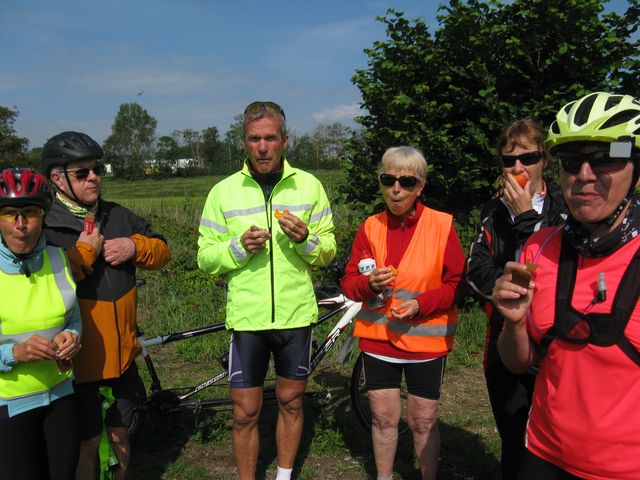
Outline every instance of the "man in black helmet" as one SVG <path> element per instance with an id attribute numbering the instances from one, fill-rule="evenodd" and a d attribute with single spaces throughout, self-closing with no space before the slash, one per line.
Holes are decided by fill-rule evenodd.
<path id="1" fill-rule="evenodd" d="M 79 132 L 63 132 L 48 140 L 43 149 L 43 170 L 56 190 L 55 201 L 45 220 L 45 234 L 48 241 L 66 249 L 77 285 L 77 293 L 83 321 L 83 349 L 74 362 L 82 440 L 77 478 L 94 479 L 97 472 L 97 451 L 102 424 L 101 409 L 97 388 L 102 385 L 110 386 L 117 401 L 108 411 L 105 420 L 109 436 L 120 463 L 116 478 L 124 479 L 130 455 L 126 429 L 132 420 L 135 397 L 142 386 L 134 360 L 141 350 L 136 338 L 136 314 L 137 294 L 135 284 L 136 268 L 161 269 L 171 257 L 165 238 L 152 230 L 148 222 L 118 204 L 100 199 L 103 149 L 91 137 Z"/>

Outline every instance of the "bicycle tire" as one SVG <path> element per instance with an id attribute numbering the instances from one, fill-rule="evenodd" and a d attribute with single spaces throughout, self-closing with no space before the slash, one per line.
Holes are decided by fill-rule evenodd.
<path id="1" fill-rule="evenodd" d="M 363 355 L 362 351 L 355 362 L 350 381 L 350 394 L 353 411 L 360 424 L 367 432 L 371 433 L 372 423 L 371 413 L 369 405 L 368 393 L 365 387 L 365 379 L 363 367 Z M 407 421 L 406 410 L 407 398 L 408 394 L 406 389 L 406 385 L 402 381 L 400 390 L 401 406 L 401 416 L 398 428 L 399 434 L 403 434 L 410 430 Z"/>
<path id="2" fill-rule="evenodd" d="M 127 428 L 127 434 L 131 442 L 137 437 L 140 436 L 145 426 L 147 415 L 147 396 L 144 383 L 138 374 L 135 388 L 134 399 L 134 405 L 129 424 Z"/>

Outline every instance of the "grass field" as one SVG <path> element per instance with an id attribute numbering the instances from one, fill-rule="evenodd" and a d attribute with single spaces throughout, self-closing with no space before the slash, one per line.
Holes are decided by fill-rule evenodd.
<path id="1" fill-rule="evenodd" d="M 158 272 L 138 272 L 148 282 L 140 293 L 140 322 L 147 335 L 170 332 L 224 320 L 225 295 L 213 278 L 199 271 L 196 263 L 198 222 L 203 204 L 210 188 L 220 177 L 185 178 L 151 180 L 132 183 L 105 179 L 104 198 L 122 203 L 147 219 L 167 237 L 173 257 L 168 266 Z M 470 307 L 461 312 L 455 348 L 448 360 L 440 412 L 442 443 L 439 479 L 497 479 L 499 443 L 489 406 L 480 365 L 484 332 L 484 319 L 480 309 Z M 358 423 L 350 410 L 348 387 L 351 364 L 336 366 L 332 356 L 336 349 L 320 365 L 309 383 L 309 389 L 331 392 L 331 401 L 326 405 L 310 399 L 305 405 L 305 428 L 296 466 L 297 479 L 363 479 L 375 477 L 370 439 Z M 227 410 L 210 415 L 185 415 L 167 418 L 152 418 L 135 445 L 131 477 L 137 479 L 214 479 L 235 478 L 230 441 L 230 416 Z M 228 348 L 228 336 L 224 333 L 157 348 L 153 353 L 162 379 L 166 386 L 186 386 L 208 377 L 219 370 L 216 358 Z M 346 179 L 341 172 L 314 172 L 323 181 L 332 204 L 339 248 L 338 259 L 348 255 L 353 233 L 365 215 L 340 201 L 339 184 Z M 273 405 L 265 405 L 261 422 L 261 452 L 258 478 L 273 478 L 275 467 L 275 448 L 273 440 L 275 413 Z M 395 468 L 397 478 L 410 479 L 418 478 L 410 438 L 407 434 L 401 438 Z M 334 268 L 316 272 L 316 282 L 336 282 L 342 272 L 339 261 Z M 223 388 L 219 395 L 227 395 Z"/>

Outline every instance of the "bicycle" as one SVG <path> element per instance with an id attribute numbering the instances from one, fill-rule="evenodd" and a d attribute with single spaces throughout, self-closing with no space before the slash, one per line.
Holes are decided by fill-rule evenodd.
<path id="1" fill-rule="evenodd" d="M 216 323 L 211 325 L 173 333 L 146 338 L 140 333 L 138 340 L 142 347 L 142 354 L 150 379 L 150 395 L 140 395 L 140 401 L 134 413 L 130 434 L 134 436 L 146 419 L 146 412 L 174 413 L 190 411 L 198 415 L 203 411 L 230 408 L 232 403 L 227 389 L 223 395 L 212 398 L 202 398 L 198 395 L 213 386 L 229 388 L 224 380 L 228 378 L 228 352 L 217 358 L 223 370 L 194 386 L 182 388 L 164 388 L 162 384 L 148 349 L 152 347 L 225 330 L 225 323 Z M 345 297 L 338 287 L 325 287 L 316 290 L 318 308 L 329 310 L 319 317 L 314 327 L 314 331 L 339 314 L 343 313 L 318 346 L 314 345 L 309 369 L 312 373 L 327 354 L 334 347 L 341 337 L 347 335 L 336 358 L 337 363 L 346 363 L 352 350 L 354 338 L 350 328 L 357 313 L 360 309 L 361 303 L 352 301 Z M 371 417 L 367 395 L 364 385 L 364 378 L 361 353 L 356 360 L 350 379 L 350 398 L 353 410 L 359 422 L 367 431 L 371 432 Z M 330 402 L 332 395 L 328 392 L 306 391 L 305 396 L 318 398 L 325 404 Z M 275 389 L 265 387 L 264 400 L 275 400 Z M 400 427 L 401 434 L 408 430 L 408 426 L 404 420 Z M 402 399 L 406 403 L 406 392 L 402 392 Z"/>

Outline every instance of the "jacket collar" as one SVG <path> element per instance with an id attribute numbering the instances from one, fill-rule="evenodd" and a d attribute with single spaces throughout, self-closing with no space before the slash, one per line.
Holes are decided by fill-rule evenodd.
<path id="1" fill-rule="evenodd" d="M 74 216 L 60 201 L 56 199 L 53 204 L 52 207 L 45 218 L 45 225 L 54 228 L 69 228 L 78 231 L 82 231 L 83 225 L 82 221 Z"/>
<path id="2" fill-rule="evenodd" d="M 412 216 L 405 217 L 404 222 L 401 222 L 397 217 L 393 215 L 386 209 L 388 219 L 388 227 L 391 229 L 410 228 L 414 226 L 418 221 L 425 207 L 420 201 L 416 201 L 416 208 L 415 212 Z"/>
<path id="3" fill-rule="evenodd" d="M 41 235 L 37 245 L 32 252 L 24 256 L 20 257 L 17 256 L 6 246 L 4 241 L 0 241 L 0 270 L 8 274 L 23 274 L 27 272 L 35 272 L 40 270 L 43 262 L 42 253 L 46 246 L 45 235 Z"/>

